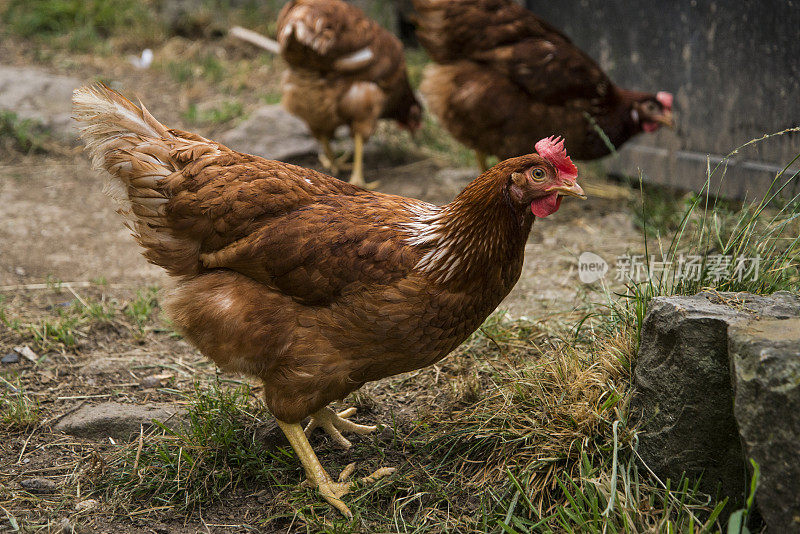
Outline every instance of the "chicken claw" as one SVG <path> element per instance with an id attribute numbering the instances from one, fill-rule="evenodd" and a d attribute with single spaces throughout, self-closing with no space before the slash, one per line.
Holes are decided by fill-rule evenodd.
<path id="1" fill-rule="evenodd" d="M 352 513 L 340 498 L 350 492 L 354 482 L 347 482 L 355 469 L 355 463 L 351 463 L 343 469 L 338 478 L 338 483 L 334 481 L 320 463 L 309 443 L 304 432 L 299 424 L 290 424 L 277 420 L 278 425 L 283 431 L 299 458 L 305 470 L 307 479 L 301 484 L 306 487 L 316 487 L 323 498 L 348 518 L 352 518 Z M 396 468 L 383 467 L 378 469 L 369 476 L 361 478 L 360 482 L 364 484 L 370 484 L 385 476 L 392 474 Z"/>
<path id="2" fill-rule="evenodd" d="M 322 428 L 331 436 L 334 441 L 345 449 L 349 449 L 353 444 L 342 435 L 342 431 L 348 431 L 361 435 L 365 435 L 375 431 L 378 427 L 371 425 L 360 425 L 348 420 L 352 416 L 356 413 L 356 408 L 352 407 L 337 413 L 326 407 L 320 410 L 312 415 L 309 422 L 304 430 L 306 437 L 310 436 L 314 429 L 318 427 Z"/>
<path id="3" fill-rule="evenodd" d="M 353 164 L 348 162 L 352 154 L 348 153 L 347 152 L 338 157 L 335 156 L 333 151 L 327 138 L 320 138 L 320 142 L 323 148 L 323 152 L 318 155 L 318 159 L 325 169 L 334 174 L 338 174 L 340 170 L 352 170 Z"/>

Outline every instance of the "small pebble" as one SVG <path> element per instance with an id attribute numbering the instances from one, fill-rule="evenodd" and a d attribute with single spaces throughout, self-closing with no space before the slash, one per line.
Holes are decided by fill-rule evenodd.
<path id="1" fill-rule="evenodd" d="M 19 356 L 20 355 L 15 352 L 10 352 L 1 358 L 0 361 L 1 362 L 5 364 L 13 363 L 17 363 L 19 360 Z"/>
<path id="2" fill-rule="evenodd" d="M 29 346 L 26 345 L 22 346 L 18 346 L 14 347 L 14 351 L 23 356 L 35 364 L 38 360 L 38 356 L 35 352 L 31 350 Z"/>
<path id="3" fill-rule="evenodd" d="M 377 435 L 377 439 L 382 442 L 390 441 L 395 438 L 394 430 L 389 426 L 384 426 Z"/>
<path id="4" fill-rule="evenodd" d="M 52 493 L 57 490 L 57 486 L 55 482 L 49 479 L 40 477 L 36 477 L 23 480 L 19 483 L 24 489 L 31 493 Z"/>
<path id="5" fill-rule="evenodd" d="M 75 506 L 75 510 L 78 512 L 82 512 L 89 511 L 93 510 L 99 506 L 99 501 L 95 499 L 88 499 L 83 501 L 78 502 Z"/>
<path id="6" fill-rule="evenodd" d="M 173 378 L 175 375 L 167 373 L 163 373 L 161 374 L 153 375 L 145 377 L 140 381 L 140 386 L 143 388 L 148 388 L 161 387 L 165 385 L 167 381 Z"/>

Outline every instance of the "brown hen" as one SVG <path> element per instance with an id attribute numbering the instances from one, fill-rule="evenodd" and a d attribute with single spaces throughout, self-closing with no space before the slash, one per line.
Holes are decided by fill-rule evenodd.
<path id="1" fill-rule="evenodd" d="M 363 145 L 373 133 L 380 118 L 392 119 L 411 132 L 420 126 L 421 109 L 408 81 L 402 44 L 396 37 L 369 18 L 359 9 L 341 0 L 292 0 L 279 13 L 277 38 L 282 56 L 289 67 L 283 78 L 283 104 L 289 111 L 303 119 L 324 149 L 323 164 L 336 174 L 338 164 L 330 146 L 330 140 L 339 126 L 347 124 L 354 139 L 354 159 L 350 183 L 365 187 L 363 172 Z"/>
<path id="2" fill-rule="evenodd" d="M 476 329 L 510 291 L 520 274 L 525 244 L 534 219 L 556 212 L 563 195 L 583 196 L 575 169 L 559 143 L 549 138 L 538 143 L 537 153 L 504 161 L 476 179 L 448 205 L 438 207 L 419 200 L 371 192 L 314 171 L 237 152 L 193 134 L 166 128 L 144 110 L 103 85 L 75 91 L 75 113 L 95 165 L 106 174 L 106 186 L 149 261 L 163 267 L 177 282 L 165 306 L 175 325 L 195 347 L 226 371 L 246 373 L 263 381 L 265 402 L 299 456 L 308 478 L 328 501 L 348 516 L 350 512 L 341 499 L 350 486 L 333 481 L 318 461 L 305 436 L 319 424 L 340 444 L 350 446 L 340 431 L 369 432 L 376 428 L 346 421 L 352 410 L 336 414 L 325 407 L 370 381 L 427 366 L 444 357 Z M 305 434 L 299 423 L 311 415 Z M 367 480 L 392 471 L 383 468 Z"/>
<path id="3" fill-rule="evenodd" d="M 672 125 L 672 95 L 665 92 L 654 94 L 619 89 L 591 58 L 573 44 L 566 35 L 512 0 L 414 0 L 418 25 L 417 36 L 436 63 L 427 67 L 421 87 L 427 105 L 456 139 L 475 150 L 481 167 L 485 170 L 485 156 L 490 153 L 502 159 L 526 153 L 536 140 L 551 135 L 563 136 L 569 153 L 576 159 L 591 160 L 610 153 L 609 141 L 616 148 L 641 131 L 655 131 L 661 125 Z"/>

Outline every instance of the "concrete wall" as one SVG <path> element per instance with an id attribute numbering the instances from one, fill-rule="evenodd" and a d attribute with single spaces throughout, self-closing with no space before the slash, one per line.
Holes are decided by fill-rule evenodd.
<path id="1" fill-rule="evenodd" d="M 564 0 L 557 2 L 526 0 L 528 8 L 565 31 L 575 43 L 596 59 L 619 86 L 641 90 L 667 90 L 675 94 L 677 130 L 639 136 L 624 146 L 619 158 L 606 159 L 610 169 L 637 176 L 640 167 L 647 180 L 696 190 L 705 182 L 707 158 L 710 154 L 712 167 L 724 155 L 753 138 L 800 125 L 800 0 L 737 1 L 733 0 L 705 0 L 648 2 L 639 0 Z M 752 198 L 766 188 L 778 170 L 800 153 L 800 133 L 790 133 L 742 150 L 728 167 L 720 192 L 727 196 Z"/>

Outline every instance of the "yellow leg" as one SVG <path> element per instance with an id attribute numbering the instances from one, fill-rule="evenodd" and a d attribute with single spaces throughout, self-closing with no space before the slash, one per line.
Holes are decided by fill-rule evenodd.
<path id="1" fill-rule="evenodd" d="M 346 162 L 350 155 L 346 153 L 337 158 L 334 153 L 330 144 L 330 140 L 326 136 L 318 139 L 323 149 L 323 153 L 319 154 L 319 159 L 324 168 L 334 174 L 338 174 L 340 170 L 351 168 L 351 165 Z"/>
<path id="2" fill-rule="evenodd" d="M 320 427 L 328 433 L 334 441 L 345 449 L 349 449 L 353 444 L 342 435 L 342 431 L 352 432 L 361 435 L 368 434 L 377 430 L 377 426 L 358 424 L 348 420 L 353 415 L 356 413 L 356 408 L 352 407 L 337 413 L 326 407 L 312 415 L 311 418 L 304 431 L 308 438 L 316 427 Z"/>
<path id="3" fill-rule="evenodd" d="M 277 423 L 284 433 L 301 461 L 307 476 L 307 483 L 316 487 L 323 498 L 348 518 L 352 518 L 352 513 L 340 498 L 350 492 L 351 484 L 346 481 L 355 469 L 355 464 L 348 465 L 339 476 L 339 481 L 335 482 L 321 465 L 308 440 L 301 426 L 296 423 L 286 423 L 276 419 Z M 381 477 L 389 475 L 394 472 L 395 468 L 380 468 L 370 475 L 361 479 L 362 483 L 372 483 Z"/>
<path id="4" fill-rule="evenodd" d="M 368 183 L 365 182 L 363 172 L 363 151 L 364 139 L 360 134 L 356 133 L 354 135 L 354 148 L 353 171 L 349 182 L 354 185 L 368 189 L 375 189 L 380 185 L 380 181 L 376 181 Z"/>
<path id="5" fill-rule="evenodd" d="M 487 163 L 487 155 L 480 151 L 476 150 L 475 152 L 478 165 L 481 173 L 486 172 L 487 168 L 488 170 Z"/>

